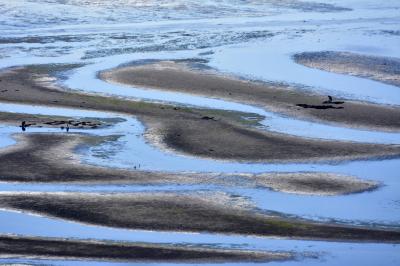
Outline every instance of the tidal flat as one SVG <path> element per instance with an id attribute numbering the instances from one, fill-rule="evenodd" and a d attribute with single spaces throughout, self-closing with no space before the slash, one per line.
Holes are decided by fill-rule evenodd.
<path id="1" fill-rule="evenodd" d="M 246 1 L 224 0 L 121 0 L 87 1 L 65 0 L 0 0 L 0 265 L 95 266 L 116 266 L 154 264 L 163 266 L 182 265 L 260 265 L 285 266 L 400 265 L 400 185 L 397 174 L 400 163 L 400 122 L 398 1 L 351 0 L 319 1 L 284 0 Z"/>
<path id="2" fill-rule="evenodd" d="M 348 127 L 357 127 L 393 131 L 398 131 L 400 127 L 400 108 L 385 106 L 362 102 L 352 101 L 342 98 L 329 99 L 331 96 L 318 94 L 297 88 L 294 85 L 276 82 L 260 82 L 246 80 L 242 78 L 220 73 L 214 69 L 207 67 L 207 62 L 193 59 L 181 60 L 136 62 L 109 70 L 100 72 L 99 77 L 107 81 L 125 85 L 186 93 L 250 104 L 290 116 L 318 120 L 324 122 L 338 123 Z M 369 112 L 375 115 L 369 116 Z"/>
<path id="3" fill-rule="evenodd" d="M 9 236 L 2 235 L 0 238 L 0 252 L 2 258 L 6 257 L 21 256 L 25 258 L 58 259 L 69 259 L 111 261 L 144 262 L 151 263 L 163 261 L 182 263 L 183 262 L 199 263 L 216 262 L 222 263 L 233 262 L 263 262 L 293 260 L 295 254 L 280 252 L 264 252 L 206 248 L 199 246 L 179 246 L 142 243 L 119 242 L 84 240 L 72 240 L 48 238 Z"/>
<path id="4" fill-rule="evenodd" d="M 311 221 L 290 219 L 280 216 L 264 214 L 251 209 L 246 201 L 233 201 L 229 195 L 208 193 L 163 193 L 159 192 L 147 193 L 122 194 L 58 193 L 20 193 L 0 193 L 0 208 L 23 211 L 90 224 L 141 230 L 193 232 L 205 232 L 269 237 L 280 237 L 298 239 L 344 241 L 354 241 L 396 243 L 400 242 L 400 231 L 388 229 L 377 229 L 366 227 L 349 226 L 337 224 L 318 223 Z"/>
<path id="5" fill-rule="evenodd" d="M 50 75 L 52 65 L 38 67 L 33 66 L 9 69 L 0 73 L 0 90 L 6 90 L 0 94 L 0 100 L 8 102 L 78 108 L 114 112 L 134 115 L 147 126 L 146 138 L 155 145 L 177 151 L 188 155 L 218 159 L 229 160 L 271 162 L 294 162 L 328 160 L 336 161 L 372 158 L 379 158 L 398 157 L 400 153 L 400 146 L 317 140 L 261 130 L 249 125 L 244 118 L 253 114 L 233 113 L 220 111 L 218 115 L 205 109 L 199 109 L 183 107 L 93 95 L 75 92 L 55 87 L 54 82 L 43 82 L 43 77 Z M 7 90 L 11 86 L 14 90 Z M 47 74 L 42 74 L 46 70 Z"/>
<path id="6" fill-rule="evenodd" d="M 370 79 L 400 87 L 400 60 L 397 58 L 378 56 L 374 56 L 347 52 L 333 51 L 323 51 L 321 52 L 308 52 L 296 54 L 293 57 L 296 62 L 305 66 L 331 72 L 350 75 L 358 77 Z"/>
<path id="7" fill-rule="evenodd" d="M 364 180 L 353 177 L 329 173 L 308 172 L 300 173 L 263 173 L 259 174 L 245 173 L 183 173 L 135 170 L 113 169 L 81 163 L 79 157 L 73 154 L 76 150 L 82 147 L 90 147 L 98 145 L 111 137 L 92 136 L 85 134 L 74 133 L 68 134 L 42 133 L 30 133 L 29 135 L 15 134 L 14 138 L 18 143 L 0 152 L 0 159 L 3 163 L 0 167 L 0 181 L 28 183 L 35 182 L 39 183 L 90 184 L 125 184 L 148 185 L 172 185 L 184 184 L 188 185 L 201 184 L 219 185 L 229 187 L 237 187 L 254 188 L 261 187 L 289 193 L 315 195 L 339 195 L 371 191 L 378 188 L 380 184 L 371 180 Z M 24 119 L 29 119 L 29 115 L 24 115 Z M 27 161 L 31 162 L 29 164 L 23 163 Z"/>

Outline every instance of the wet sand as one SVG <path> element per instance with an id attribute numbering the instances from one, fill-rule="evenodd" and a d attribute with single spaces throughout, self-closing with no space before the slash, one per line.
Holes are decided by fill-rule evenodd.
<path id="1" fill-rule="evenodd" d="M 101 72 L 98 76 L 106 81 L 125 85 L 188 93 L 254 105 L 259 106 L 268 110 L 299 118 L 338 123 L 348 127 L 356 127 L 392 131 L 400 131 L 400 108 L 379 105 L 375 104 L 337 99 L 329 100 L 327 95 L 318 95 L 289 85 L 278 83 L 263 83 L 243 80 L 233 77 L 220 74 L 193 60 L 174 61 L 145 62 L 130 66 L 126 66 Z"/>
<path id="2" fill-rule="evenodd" d="M 380 184 L 370 180 L 362 180 L 357 178 L 335 174 L 313 172 L 315 173 L 281 173 L 261 174 L 255 177 L 258 186 L 263 186 L 268 187 L 276 191 L 299 194 L 314 195 L 329 196 L 349 194 L 374 190 L 378 188 Z"/>
<path id="3" fill-rule="evenodd" d="M 147 262 L 164 262 L 209 263 L 213 262 L 217 263 L 232 262 L 257 262 L 284 261 L 294 259 L 294 254 L 287 252 L 267 252 L 212 248 L 206 248 L 199 246 L 179 246 L 145 243 L 111 242 L 71 240 L 52 238 L 46 238 L 15 236 L 3 236 L 0 236 L 0 249 L 1 257 L 8 257 L 21 256 L 27 258 L 54 259 L 70 259 L 89 260 L 112 261 Z"/>
<path id="4" fill-rule="evenodd" d="M 175 106 L 132 101 L 115 98 L 91 95 L 63 90 L 52 83 L 48 84 L 42 79 L 49 79 L 55 70 L 53 65 L 14 68 L 2 71 L 0 75 L 0 91 L 8 90 L 0 94 L 0 101 L 58 106 L 117 112 L 134 115 L 147 126 L 146 137 L 153 144 L 188 155 L 227 160 L 277 162 L 333 161 L 372 158 L 379 158 L 398 157 L 400 153 L 400 145 L 385 145 L 315 140 L 264 131 L 253 127 L 255 121 L 250 121 L 242 117 L 254 117 L 254 114 L 247 114 L 227 111 L 187 108 L 183 108 Z M 372 117 L 368 113 L 368 118 Z"/>
<path id="5" fill-rule="evenodd" d="M 289 193 L 331 196 L 369 191 L 377 188 L 379 184 L 373 181 L 360 179 L 353 177 L 327 173 L 312 172 L 298 173 L 270 173 L 256 174 L 236 173 L 232 174 L 212 173 L 174 173 L 136 170 L 132 171 L 100 167 L 81 164 L 74 153 L 76 149 L 82 146 L 92 146 L 100 144 L 105 138 L 78 134 L 37 134 L 19 134 L 14 136 L 17 141 L 16 145 L 0 150 L 0 181 L 17 182 L 81 183 L 85 184 L 94 183 L 113 183 L 145 185 L 170 184 L 185 184 L 189 185 L 202 184 L 254 188 L 261 187 Z M 27 160 L 31 163 L 26 164 Z"/>
<path id="6" fill-rule="evenodd" d="M 294 55 L 294 59 L 297 63 L 308 67 L 341 74 L 345 74 L 370 79 L 381 82 L 400 87 L 400 59 L 396 58 L 382 57 L 358 54 L 347 52 L 323 51 L 325 52 L 307 52 Z"/>
<path id="7" fill-rule="evenodd" d="M 268 237 L 280 237 L 298 239 L 348 241 L 358 241 L 396 243 L 400 243 L 400 231 L 344 225 L 321 223 L 266 214 L 250 207 L 248 201 L 223 193 L 198 193 L 148 192 L 113 194 L 78 193 L 2 192 L 0 196 L 0 208 L 18 210 L 91 224 L 130 229 L 189 232 L 200 232 L 249 235 Z"/>

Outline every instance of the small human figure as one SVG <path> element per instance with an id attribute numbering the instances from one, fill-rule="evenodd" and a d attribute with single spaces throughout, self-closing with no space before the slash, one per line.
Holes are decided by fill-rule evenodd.
<path id="1" fill-rule="evenodd" d="M 66 132 L 69 132 L 69 124 L 67 124 L 66 128 Z"/>
<path id="2" fill-rule="evenodd" d="M 22 131 L 25 131 L 26 129 L 26 122 L 24 121 L 22 121 L 21 126 Z"/>
<path id="3" fill-rule="evenodd" d="M 328 100 L 323 102 L 323 104 L 331 104 L 333 100 L 332 96 L 328 95 Z"/>
<path id="4" fill-rule="evenodd" d="M 333 97 L 328 95 L 328 101 L 324 101 L 323 104 L 332 104 L 339 105 L 344 104 L 344 101 L 333 101 Z M 343 107 L 339 108 L 336 109 L 343 109 Z"/>

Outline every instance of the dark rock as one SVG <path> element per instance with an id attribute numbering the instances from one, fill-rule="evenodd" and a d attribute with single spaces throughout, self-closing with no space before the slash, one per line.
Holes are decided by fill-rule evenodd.
<path id="1" fill-rule="evenodd" d="M 213 117 L 208 116 L 204 116 L 200 119 L 207 120 L 214 120 L 215 122 L 215 118 Z"/>

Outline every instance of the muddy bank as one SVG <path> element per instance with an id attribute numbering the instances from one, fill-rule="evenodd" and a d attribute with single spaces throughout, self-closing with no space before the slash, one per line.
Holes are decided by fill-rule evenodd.
<path id="1" fill-rule="evenodd" d="M 61 116 L 54 116 L 36 115 L 20 113 L 0 112 L 0 122 L 4 124 L 21 127 L 22 130 L 26 129 L 30 127 L 39 128 L 54 128 L 67 129 L 90 129 L 103 128 L 114 125 L 114 124 L 123 120 L 116 118 L 76 118 Z"/>
<path id="2" fill-rule="evenodd" d="M 380 185 L 376 182 L 353 177 L 326 173 L 273 173 L 253 174 L 237 173 L 233 174 L 211 173 L 175 173 L 144 171 L 139 170 L 131 171 L 99 167 L 81 164 L 73 151 L 82 146 L 91 146 L 100 144 L 106 137 L 98 137 L 76 134 L 20 134 L 13 136 L 19 143 L 0 151 L 0 181 L 17 182 L 81 183 L 113 183 L 145 185 L 170 184 L 185 184 L 189 185 L 198 184 L 204 184 L 253 188 L 262 187 L 288 193 L 323 195 L 337 195 L 362 192 L 375 189 Z"/>
<path id="3" fill-rule="evenodd" d="M 313 239 L 347 241 L 391 242 L 396 243 L 400 242 L 400 231 L 395 231 L 372 228 L 319 223 L 305 220 L 298 220 L 269 215 L 252 209 L 246 200 L 223 193 L 166 193 L 162 192 L 148 193 L 99 194 L 83 193 L 46 193 L 2 192 L 0 196 L 0 208 L 24 211 L 86 223 L 114 227 L 134 229 L 165 231 L 201 232 L 280 237 L 300 239 Z"/>
<path id="4" fill-rule="evenodd" d="M 400 58 L 393 58 L 365 55 L 347 52 L 324 51 L 322 52 L 307 52 L 294 55 L 294 59 L 296 63 L 309 67 L 331 72 L 350 75 L 374 80 L 400 87 Z"/>
<path id="5" fill-rule="evenodd" d="M 281 261 L 290 260 L 294 259 L 294 254 L 287 252 L 272 252 L 250 251 L 210 248 L 206 248 L 199 246 L 179 246 L 155 244 L 120 242 L 111 242 L 72 240 L 16 236 L 3 236 L 0 236 L 0 249 L 1 257 L 12 257 L 17 255 L 27 258 L 54 259 L 68 259 L 93 260 L 144 262 L 174 262 L 201 263 L 248 262 L 258 262 Z"/>
<path id="6" fill-rule="evenodd" d="M 313 94 L 292 86 L 279 83 L 264 83 L 247 81 L 228 76 L 224 76 L 214 70 L 208 69 L 201 63 L 191 60 L 179 61 L 150 61 L 146 63 L 127 66 L 101 72 L 99 76 L 106 81 L 133 86 L 188 93 L 250 104 L 287 115 L 300 118 L 304 118 L 329 122 L 340 123 L 348 127 L 356 127 L 392 131 L 400 131 L 400 108 L 391 107 L 373 104 L 337 99 L 329 99 L 328 95 L 321 95 Z"/>
<path id="7" fill-rule="evenodd" d="M 186 108 L 168 105 L 132 101 L 116 98 L 89 95 L 64 90 L 51 83 L 42 82 L 44 78 L 48 78 L 50 74 L 42 73 L 52 73 L 52 66 L 38 66 L 8 69 L 0 73 L 0 90 L 8 89 L 8 91 L 0 94 L 0 101 L 48 105 L 117 112 L 134 115 L 147 126 L 146 136 L 152 143 L 184 154 L 219 159 L 246 161 L 283 162 L 297 161 L 295 162 L 330 160 L 348 160 L 355 159 L 396 157 L 400 155 L 400 146 L 351 143 L 345 142 L 314 140 L 264 131 L 250 126 L 254 125 L 254 121 L 245 118 L 250 116 L 254 118 L 254 114 L 249 114 L 217 110 Z"/>

